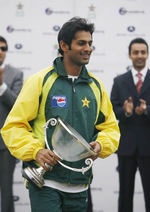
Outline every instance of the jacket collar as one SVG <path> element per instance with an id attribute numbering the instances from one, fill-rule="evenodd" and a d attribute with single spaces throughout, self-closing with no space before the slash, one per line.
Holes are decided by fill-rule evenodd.
<path id="1" fill-rule="evenodd" d="M 58 75 L 64 77 L 68 77 L 68 75 L 65 69 L 63 62 L 62 63 L 63 57 L 59 57 L 55 59 L 53 64 L 54 66 L 54 68 Z M 81 72 L 79 76 L 79 78 L 80 78 L 87 81 L 88 79 L 88 81 L 92 79 L 91 78 L 90 75 L 89 75 L 87 70 L 84 64 L 81 71 Z"/>

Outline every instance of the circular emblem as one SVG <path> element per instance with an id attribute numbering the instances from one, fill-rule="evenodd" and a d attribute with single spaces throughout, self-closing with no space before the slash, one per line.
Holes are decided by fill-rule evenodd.
<path id="1" fill-rule="evenodd" d="M 64 107 L 66 104 L 66 99 L 62 97 L 62 98 L 57 99 L 57 105 L 60 107 Z"/>
<path id="2" fill-rule="evenodd" d="M 9 26 L 6 28 L 7 32 L 12 33 L 14 30 L 15 29 L 11 26 Z"/>
<path id="3" fill-rule="evenodd" d="M 128 26 L 127 29 L 129 32 L 134 32 L 135 31 L 135 27 L 133 26 Z"/>
<path id="4" fill-rule="evenodd" d="M 47 15 L 51 15 L 53 12 L 54 11 L 49 8 L 47 8 L 46 7 L 45 12 Z"/>
<path id="5" fill-rule="evenodd" d="M 121 15 L 123 15 L 127 13 L 127 10 L 126 9 L 122 7 L 122 8 L 119 9 L 120 16 Z"/>
<path id="6" fill-rule="evenodd" d="M 53 27 L 54 32 L 55 31 L 59 31 L 60 30 L 60 26 L 56 25 L 54 26 Z"/>
<path id="7" fill-rule="evenodd" d="M 15 43 L 15 48 L 19 50 L 23 48 L 21 47 L 23 47 L 21 43 L 17 43 L 16 45 Z"/>

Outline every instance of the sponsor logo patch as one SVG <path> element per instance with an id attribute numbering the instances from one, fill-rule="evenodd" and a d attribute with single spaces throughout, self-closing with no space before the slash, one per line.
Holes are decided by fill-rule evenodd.
<path id="1" fill-rule="evenodd" d="M 67 103 L 67 97 L 65 96 L 52 96 L 52 107 L 55 108 L 59 107 L 62 108 L 66 108 L 68 106 Z"/>

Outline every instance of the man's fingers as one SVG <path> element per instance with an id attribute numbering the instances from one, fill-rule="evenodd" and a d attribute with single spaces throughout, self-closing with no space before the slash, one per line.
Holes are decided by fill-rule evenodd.
<path id="1" fill-rule="evenodd" d="M 58 155 L 51 151 L 50 150 L 49 154 L 51 157 L 58 161 L 61 161 L 61 159 Z"/>
<path id="2" fill-rule="evenodd" d="M 146 104 L 146 101 L 142 99 L 139 100 L 139 101 L 144 104 Z"/>
<path id="3" fill-rule="evenodd" d="M 45 163 L 51 166 L 55 166 L 57 164 L 57 160 L 61 161 L 59 160 L 62 160 L 53 152 L 47 149 L 42 149 L 44 150 L 39 150 L 36 156 L 36 159 L 39 164 L 40 162 L 40 164 L 43 168 L 47 170 L 47 166 L 46 168 Z"/>

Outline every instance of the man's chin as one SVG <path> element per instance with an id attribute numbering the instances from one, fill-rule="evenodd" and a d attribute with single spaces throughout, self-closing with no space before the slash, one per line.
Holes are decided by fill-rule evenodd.
<path id="1" fill-rule="evenodd" d="M 145 66 L 146 65 L 141 64 L 143 65 L 138 65 L 136 66 L 137 68 L 142 70 Z"/>
<path id="2" fill-rule="evenodd" d="M 85 59 L 84 61 L 83 59 L 83 64 L 85 65 L 89 63 L 89 59 Z"/>

